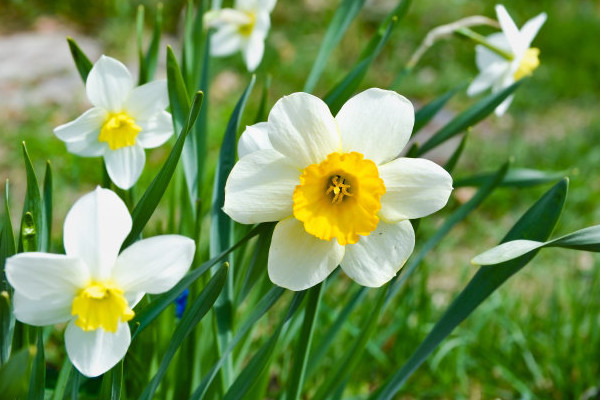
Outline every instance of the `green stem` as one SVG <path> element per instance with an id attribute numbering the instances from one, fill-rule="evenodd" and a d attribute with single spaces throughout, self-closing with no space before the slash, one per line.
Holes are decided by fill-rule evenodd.
<path id="1" fill-rule="evenodd" d="M 483 36 L 475 32 L 468 28 L 463 27 L 456 30 L 455 33 L 459 35 L 467 38 L 487 48 L 509 61 L 514 60 L 514 55 L 511 53 L 496 46 L 492 44 Z"/>

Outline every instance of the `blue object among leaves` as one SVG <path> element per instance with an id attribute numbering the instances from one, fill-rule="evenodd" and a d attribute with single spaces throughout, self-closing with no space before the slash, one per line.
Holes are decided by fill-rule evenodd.
<path id="1" fill-rule="evenodd" d="M 175 315 L 177 319 L 181 319 L 187 305 L 189 293 L 189 289 L 185 289 L 175 300 L 174 302 L 175 306 Z"/>

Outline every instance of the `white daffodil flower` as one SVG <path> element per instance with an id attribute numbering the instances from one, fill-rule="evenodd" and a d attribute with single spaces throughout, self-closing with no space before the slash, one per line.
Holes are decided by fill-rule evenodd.
<path id="1" fill-rule="evenodd" d="M 98 188 L 79 199 L 73 206 L 66 217 L 64 225 L 64 244 L 67 255 L 62 255 L 34 252 L 18 254 L 7 259 L 5 271 L 8 280 L 14 289 L 14 314 L 18 320 L 31 325 L 42 326 L 66 322 L 65 341 L 67 353 L 74 366 L 84 375 L 92 377 L 100 375 L 107 371 L 125 356 L 131 340 L 130 330 L 127 322 L 134 317 L 133 308 L 145 293 L 156 294 L 169 290 L 183 277 L 190 267 L 195 250 L 194 240 L 178 235 L 163 235 L 138 241 L 119 254 L 121 246 L 132 227 L 132 221 L 126 206 L 113 191 Z"/>
<path id="2" fill-rule="evenodd" d="M 53 133 L 66 144 L 68 151 L 82 157 L 94 157 L 103 156 L 109 176 L 115 185 L 123 189 L 130 189 L 141 175 L 145 162 L 144 148 L 155 148 L 166 142 L 173 133 L 171 115 L 164 110 L 169 104 L 166 80 L 157 80 L 135 88 L 134 81 L 128 69 L 118 60 L 102 55 L 91 70 L 86 81 L 86 94 L 93 107 L 73 121 L 55 128 Z"/>
<path id="3" fill-rule="evenodd" d="M 542 13 L 530 20 L 519 30 L 503 5 L 496 5 L 496 11 L 502 32 L 490 35 L 486 39 L 490 44 L 510 55 L 510 59 L 501 55 L 482 45 L 476 45 L 476 64 L 480 72 L 470 85 L 467 91 L 468 95 L 473 96 L 491 88 L 493 92 L 497 92 L 526 76 L 531 75 L 539 65 L 539 48 L 529 47 L 547 18 L 546 13 Z M 495 111 L 498 116 L 503 115 L 513 100 L 512 94 L 498 106 Z"/>
<path id="4" fill-rule="evenodd" d="M 226 182 L 224 210 L 235 221 L 248 224 L 279 220 L 274 231 L 268 258 L 268 273 L 273 283 L 292 290 L 304 290 L 321 282 L 339 265 L 349 277 L 364 286 L 378 287 L 389 281 L 403 265 L 413 251 L 415 236 L 409 219 L 423 217 L 440 209 L 446 204 L 452 189 L 452 178 L 444 169 L 429 160 L 410 158 L 397 158 L 410 137 L 414 122 L 414 110 L 410 101 L 395 92 L 373 88 L 365 91 L 350 99 L 334 118 L 324 102 L 308 93 L 296 93 L 279 100 L 270 112 L 267 122 L 248 127 L 238 143 L 239 159 Z"/>
<path id="5" fill-rule="evenodd" d="M 250 72 L 254 71 L 261 62 L 264 51 L 264 42 L 270 28 L 270 14 L 276 4 L 276 0 L 236 0 L 233 8 L 226 8 L 219 10 L 212 10 L 206 13 L 204 17 L 205 25 L 210 28 L 216 28 L 216 32 L 211 36 L 210 50 L 212 56 L 219 57 L 228 56 L 241 50 L 245 64 Z"/>

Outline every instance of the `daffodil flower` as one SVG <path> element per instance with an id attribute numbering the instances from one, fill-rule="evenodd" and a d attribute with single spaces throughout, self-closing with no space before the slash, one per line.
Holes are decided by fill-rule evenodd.
<path id="1" fill-rule="evenodd" d="M 102 55 L 91 70 L 86 81 L 86 89 L 87 97 L 94 107 L 88 110 L 75 120 L 54 129 L 55 136 L 65 142 L 69 152 L 85 157 L 94 157 L 103 156 L 109 176 L 115 185 L 123 189 L 128 189 L 133 186 L 141 174 L 145 163 L 145 155 L 144 148 L 155 148 L 166 142 L 173 133 L 171 115 L 164 110 L 168 105 L 168 94 L 165 80 L 157 80 L 135 88 L 134 81 L 128 69 L 120 61 Z"/>
<path id="2" fill-rule="evenodd" d="M 364 286 L 378 287 L 390 280 L 402 266 L 413 251 L 415 238 L 409 219 L 423 217 L 440 209 L 446 204 L 452 189 L 452 178 L 443 168 L 426 159 L 397 158 L 409 140 L 414 122 L 414 109 L 409 100 L 394 92 L 374 88 L 365 91 L 350 99 L 334 118 L 324 102 L 308 93 L 296 93 L 279 100 L 270 112 L 267 122 L 248 127 L 238 143 L 239 158 L 226 182 L 224 210 L 235 221 L 248 224 L 279 220 L 274 230 L 268 260 L 268 273 L 273 283 L 293 290 L 304 290 L 321 282 L 339 265 L 349 277 Z"/>
<path id="3" fill-rule="evenodd" d="M 206 13 L 204 17 L 206 27 L 217 29 L 211 37 L 210 50 L 212 56 L 219 57 L 228 56 L 241 50 L 245 64 L 250 72 L 254 71 L 261 62 L 264 51 L 264 42 L 270 28 L 270 14 L 276 4 L 276 0 L 236 0 L 233 8 L 226 8 L 219 10 L 212 10 Z"/>
<path id="4" fill-rule="evenodd" d="M 480 73 L 473 81 L 467 91 L 468 95 L 473 96 L 491 88 L 493 92 L 497 92 L 530 74 L 539 66 L 539 48 L 529 47 L 548 16 L 543 12 L 529 21 L 519 30 L 503 5 L 496 5 L 496 11 L 502 32 L 493 34 L 487 37 L 487 41 L 493 46 L 507 53 L 509 57 L 501 55 L 482 45 L 476 45 L 476 63 Z M 512 94 L 495 109 L 496 115 L 503 115 L 513 100 Z"/>
<path id="5" fill-rule="evenodd" d="M 165 292 L 174 286 L 190 268 L 196 246 L 191 239 L 177 235 L 162 235 L 138 241 L 119 254 L 121 246 L 132 227 L 132 221 L 126 206 L 113 191 L 98 188 L 79 199 L 73 206 L 66 217 L 64 227 L 64 243 L 66 255 L 49 254 L 37 252 L 21 253 L 7 259 L 5 268 L 7 279 L 14 289 L 14 313 L 17 319 L 30 325 L 41 326 L 67 322 L 65 337 L 66 350 L 74 366 L 86 376 L 97 376 L 107 371 L 125 356 L 131 340 L 130 330 L 127 322 L 133 318 L 135 305 L 145 293 L 155 294 Z"/>

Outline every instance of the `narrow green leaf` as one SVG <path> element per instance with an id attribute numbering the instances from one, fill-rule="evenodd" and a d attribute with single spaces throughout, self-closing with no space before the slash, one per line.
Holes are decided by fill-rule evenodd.
<path id="1" fill-rule="evenodd" d="M 203 107 L 198 118 L 198 122 L 195 127 L 193 134 L 195 138 L 197 159 L 197 186 L 199 189 L 203 185 L 205 161 L 206 157 L 202 156 L 207 153 L 206 146 L 208 135 L 208 103 L 207 106 Z M 199 77 L 195 79 L 198 83 L 198 87 L 205 92 L 208 97 L 211 82 L 210 81 L 210 31 L 204 35 L 202 44 L 204 51 L 202 58 L 202 63 L 199 63 L 200 58 L 196 57 L 194 64 L 202 65 L 201 73 L 198 73 Z M 201 26 L 202 17 L 197 15 L 197 22 L 195 26 Z M 195 38 L 196 42 L 201 38 Z M 200 67 L 194 67 L 195 69 Z"/>
<path id="2" fill-rule="evenodd" d="M 102 380 L 102 384 L 99 397 L 99 400 L 118 400 L 121 398 L 123 383 L 123 360 L 120 360 L 111 370 L 104 374 Z"/>
<path id="3" fill-rule="evenodd" d="M 286 398 L 289 400 L 296 400 L 300 399 L 301 394 L 304 382 L 306 369 L 314 331 L 315 321 L 318 314 L 322 296 L 322 283 L 319 283 L 318 285 L 308 290 L 308 299 L 305 311 L 303 325 L 299 336 L 297 349 L 294 354 L 295 358 L 292 370 L 290 374 L 291 381 L 287 384 L 288 389 Z"/>
<path id="4" fill-rule="evenodd" d="M 433 118 L 445 105 L 455 94 L 463 89 L 467 85 L 464 83 L 455 88 L 450 90 L 444 94 L 435 99 L 418 110 L 415 114 L 415 121 L 412 134 L 413 136 L 415 134 Z"/>
<path id="5" fill-rule="evenodd" d="M 304 86 L 303 91 L 309 93 L 314 89 L 323 71 L 332 52 L 343 37 L 348 28 L 360 11 L 364 4 L 364 0 L 342 0 L 329 24 L 320 46 L 318 54 L 306 81 Z"/>
<path id="6" fill-rule="evenodd" d="M 494 111 L 496 107 L 508 97 L 522 84 L 523 80 L 520 80 L 510 86 L 496 93 L 493 93 L 484 98 L 457 116 L 440 130 L 420 147 L 419 151 L 419 155 L 423 154 L 470 127 L 476 124 Z"/>
<path id="7" fill-rule="evenodd" d="M 9 181 L 6 179 L 5 187 L 4 208 L 4 212 L 2 220 L 2 233 L 0 237 L 0 291 L 7 291 L 11 289 L 6 279 L 4 270 L 6 259 L 16 253 L 15 239 L 10 215 L 9 194 Z"/>
<path id="8" fill-rule="evenodd" d="M 490 177 L 487 181 L 476 193 L 471 199 L 461 206 L 451 215 L 446 220 L 443 224 L 436 232 L 423 246 L 417 255 L 410 258 L 408 263 L 392 281 L 389 293 L 389 299 L 395 296 L 409 277 L 424 258 L 428 252 L 436 246 L 454 226 L 465 218 L 487 198 L 501 183 L 509 168 L 509 162 L 507 162 L 497 171 L 495 175 Z"/>
<path id="9" fill-rule="evenodd" d="M 240 340 L 247 335 L 247 334 L 254 325 L 277 301 L 284 294 L 284 289 L 280 287 L 274 286 L 269 291 L 253 308 L 251 313 L 237 331 L 233 339 L 229 342 L 228 347 L 224 350 L 220 359 L 203 378 L 200 384 L 195 390 L 190 399 L 198 400 L 204 397 L 208 388 L 214 379 L 217 373 L 229 355 Z"/>
<path id="10" fill-rule="evenodd" d="M 232 113 L 227 126 L 222 143 L 216 169 L 212 200 L 211 217 L 210 255 L 214 256 L 231 246 L 233 220 L 223 211 L 225 195 L 225 184 L 235 162 L 237 135 L 241 119 L 247 100 L 255 82 L 255 76 L 252 76 L 251 80 L 238 101 Z M 232 336 L 233 322 L 233 316 L 232 309 L 233 305 L 234 285 L 233 280 L 235 264 L 229 259 L 231 270 L 226 286 L 215 305 L 215 315 L 218 329 L 217 348 L 219 354 L 226 347 Z M 225 367 L 222 371 L 225 387 L 227 387 L 233 374 L 232 359 L 226 361 Z"/>
<path id="11" fill-rule="evenodd" d="M 334 372 L 329 374 L 312 399 L 318 400 L 325 399 L 339 387 L 352 372 L 360 360 L 360 358 L 369 340 L 374 332 L 388 292 L 390 285 L 386 285 L 385 288 L 380 289 L 378 295 L 377 300 L 372 310 L 366 314 L 366 320 L 361 325 L 362 329 L 351 347 L 345 353 L 342 359 L 338 362 Z"/>
<path id="12" fill-rule="evenodd" d="M 271 75 L 267 75 L 264 82 L 262 90 L 260 99 L 259 106 L 254 122 L 257 123 L 262 121 L 266 121 L 268 117 L 268 103 L 269 91 L 271 84 Z"/>
<path id="13" fill-rule="evenodd" d="M 458 296 L 406 363 L 389 378 L 379 390 L 369 398 L 380 400 L 393 398 L 413 372 L 417 369 L 444 339 L 465 319 L 494 291 L 509 278 L 525 266 L 537 254 L 533 252 L 517 259 L 506 262 L 502 267 L 481 267 L 465 288 Z M 561 214 L 567 194 L 568 180 L 564 178 L 552 188 L 525 213 L 513 227 L 502 241 L 522 239 L 545 241 L 551 234 Z"/>
<path id="14" fill-rule="evenodd" d="M 144 84 L 147 80 L 147 75 L 144 57 L 143 44 L 144 21 L 145 19 L 145 9 L 144 5 L 140 4 L 137 8 L 135 29 L 136 35 L 137 48 L 139 68 L 139 78 L 138 85 Z"/>
<path id="15" fill-rule="evenodd" d="M 505 187 L 526 187 L 555 182 L 565 177 L 568 173 L 568 171 L 560 171 L 556 172 L 552 171 L 545 171 L 533 169 L 519 168 L 511 168 L 506 175 L 500 186 Z M 454 187 L 475 186 L 479 186 L 489 178 L 494 173 L 482 173 L 463 178 L 456 179 L 454 182 Z"/>
<path id="16" fill-rule="evenodd" d="M 68 381 L 72 371 L 73 367 L 67 356 L 63 362 L 63 364 L 59 373 L 57 381 L 53 393 L 52 400 L 63 400 L 67 386 Z"/>
<path id="17" fill-rule="evenodd" d="M 25 198 L 21 224 L 21 236 L 19 242 L 19 251 L 23 251 L 23 241 L 27 239 L 29 247 L 29 251 L 42 251 L 42 246 L 41 233 L 45 229 L 44 225 L 43 206 L 38 181 L 26 148 L 25 141 L 22 145 L 26 171 L 27 187 Z M 23 236 L 24 232 L 28 235 L 27 238 Z M 30 217 L 26 216 L 30 213 Z"/>
<path id="18" fill-rule="evenodd" d="M 89 73 L 93 66 L 92 62 L 89 59 L 81 49 L 73 38 L 67 36 L 67 40 L 71 54 L 75 63 L 77 69 L 84 83 L 86 82 Z"/>
<path id="19" fill-rule="evenodd" d="M 165 309 L 172 304 L 179 295 L 202 275 L 212 267 L 218 263 L 223 261 L 231 252 L 238 248 L 250 239 L 260 233 L 265 228 L 264 224 L 256 227 L 237 243 L 217 256 L 203 263 L 196 268 L 190 271 L 169 291 L 153 298 L 153 301 L 139 312 L 136 312 L 134 319 L 129 323 L 132 330 L 132 339 L 146 327 Z"/>
<path id="20" fill-rule="evenodd" d="M 255 284 L 265 271 L 265 267 L 267 264 L 269 250 L 273 231 L 275 224 L 268 224 L 258 237 L 252 256 L 239 292 L 238 298 L 236 298 L 236 304 L 241 304 Z"/>
<path id="21" fill-rule="evenodd" d="M 140 67 L 140 71 L 138 85 L 142 85 L 152 80 L 156 70 L 162 29 L 162 13 L 163 7 L 161 3 L 158 3 L 156 7 L 156 13 L 152 38 L 147 52 L 144 57 L 142 42 L 144 14 L 143 11 L 143 6 L 140 5 L 138 9 L 138 27 L 137 31 L 138 41 L 138 47 Z"/>
<path id="22" fill-rule="evenodd" d="M 31 400 L 43 400 L 45 395 L 46 368 L 45 363 L 45 359 L 43 337 L 43 329 L 39 327 L 35 328 L 37 332 L 37 350 L 34 358 L 30 377 L 28 399 Z"/>
<path id="23" fill-rule="evenodd" d="M 28 379 L 31 364 L 36 354 L 36 350 L 35 345 L 27 348 L 24 348 L 14 353 L 8 361 L 0 367 L 0 393 L 4 399 L 18 399 L 23 397 L 27 394 L 28 388 Z"/>
<path id="24" fill-rule="evenodd" d="M 46 168 L 43 185 L 43 189 L 44 223 L 44 231 L 42 237 L 42 242 L 41 251 L 46 252 L 50 251 L 52 225 L 53 211 L 52 212 L 53 204 L 52 195 L 53 191 L 52 184 L 53 181 L 50 161 L 46 161 Z"/>
<path id="25" fill-rule="evenodd" d="M 11 326 L 14 319 L 9 293 L 7 290 L 0 290 L 0 295 L 0 365 L 2 365 L 9 359 L 10 349 L 12 338 Z"/>
<path id="26" fill-rule="evenodd" d="M 600 252 L 600 225 L 596 225 L 591 227 L 585 228 L 561 237 L 546 243 L 545 247 L 559 247 L 577 250 L 581 250 L 595 252 Z"/>
<path id="27" fill-rule="evenodd" d="M 269 365 L 280 335 L 285 326 L 288 324 L 292 317 L 299 307 L 305 295 L 305 291 L 300 292 L 296 292 L 293 298 L 287 314 L 269 339 L 255 354 L 233 383 L 225 395 L 223 400 L 242 400 L 255 384 Z"/>
<path id="28" fill-rule="evenodd" d="M 223 265 L 211 279 L 183 316 L 171 338 L 169 344 L 156 373 L 140 397 L 140 400 L 145 399 L 152 399 L 154 394 L 166 372 L 169 365 L 183 341 L 192 331 L 214 304 L 219 294 L 225 285 L 228 269 L 227 265 Z"/>
<path id="29" fill-rule="evenodd" d="M 444 166 L 444 170 L 445 168 L 450 174 L 453 171 L 464 150 L 466 143 L 467 138 L 469 133 L 465 133 L 463 136 L 459 145 L 452 154 Z M 457 187 L 455 183 L 454 182 L 454 187 Z"/>
<path id="30" fill-rule="evenodd" d="M 149 186 L 135 207 L 132 213 L 132 230 L 124 242 L 121 249 L 124 249 L 133 243 L 138 237 L 153 213 L 165 192 L 174 172 L 182 151 L 185 139 L 195 122 L 202 104 L 203 95 L 202 92 L 197 92 L 194 97 L 188 118 L 175 144 L 164 165 Z"/>

